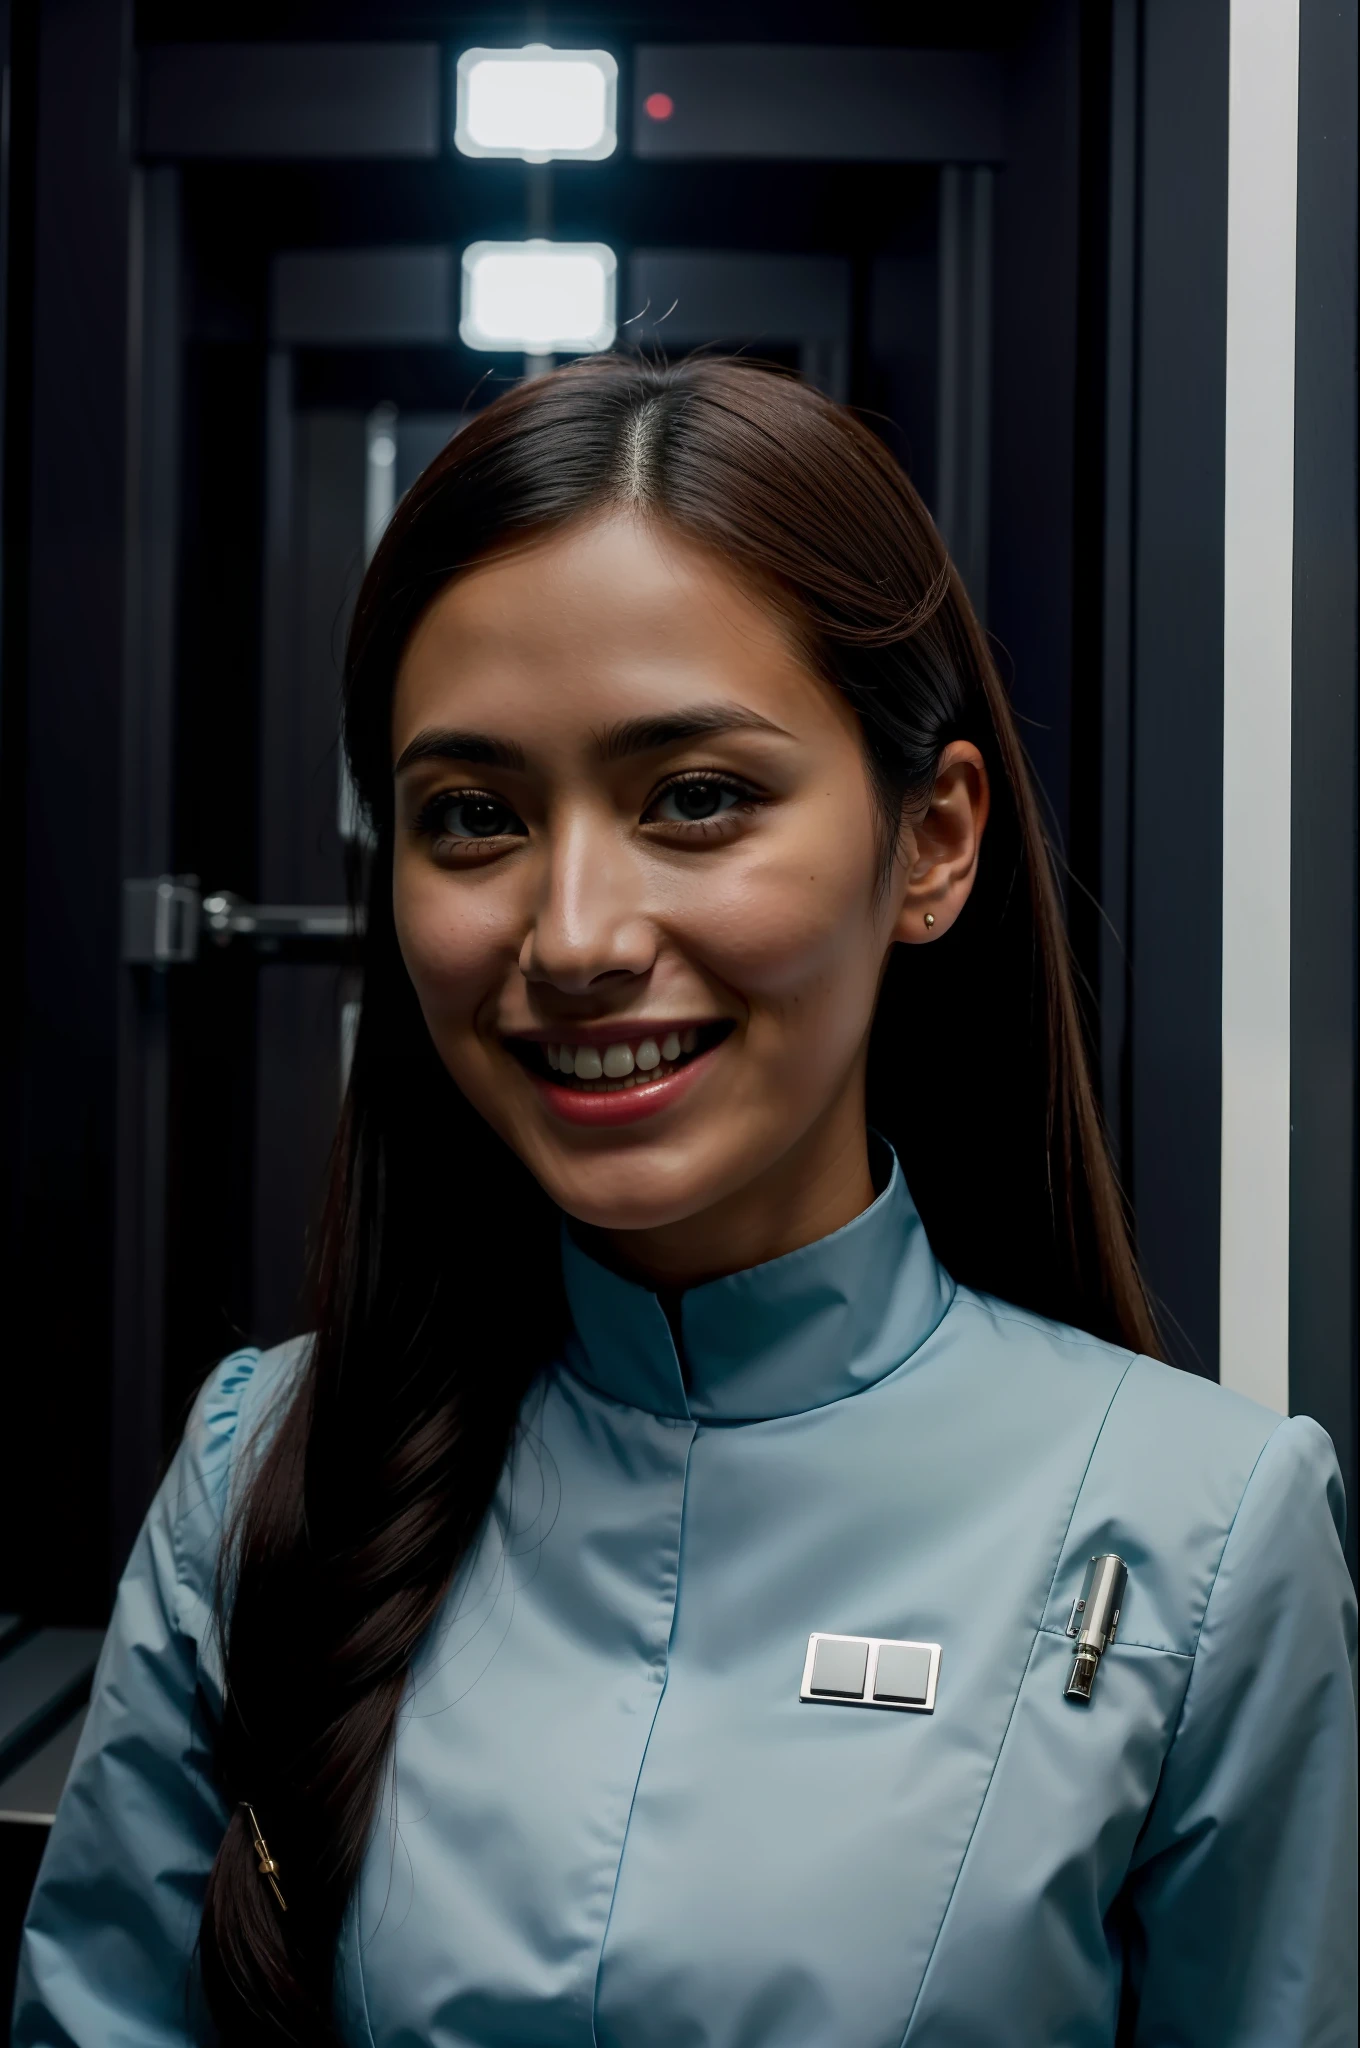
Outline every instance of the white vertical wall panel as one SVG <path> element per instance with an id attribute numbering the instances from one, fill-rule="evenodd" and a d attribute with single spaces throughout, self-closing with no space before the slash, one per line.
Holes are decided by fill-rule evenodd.
<path id="1" fill-rule="evenodd" d="M 1231 0 L 1230 33 L 1225 485 L 1222 1031 L 1222 1141 L 1220 1377 L 1223 1383 L 1285 1413 L 1288 1402 L 1290 1082 L 1290 888 L 1294 414 L 1299 0 Z M 1187 763 L 1187 798 L 1193 801 L 1193 775 Z"/>

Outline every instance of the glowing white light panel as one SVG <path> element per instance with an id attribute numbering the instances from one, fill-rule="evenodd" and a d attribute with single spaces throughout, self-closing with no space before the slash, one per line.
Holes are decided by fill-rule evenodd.
<path id="1" fill-rule="evenodd" d="M 1300 0 L 1233 0 L 1230 11 L 1225 455 L 1221 1250 L 1220 1255 L 1220 1376 L 1223 1383 L 1283 1413 L 1289 1407 L 1290 977 L 1290 842 L 1297 155 Z"/>
<path id="2" fill-rule="evenodd" d="M 473 349 L 518 352 L 533 355 L 594 352 L 609 347 L 615 337 L 616 257 L 607 245 L 530 240 L 521 242 L 475 242 L 468 247 L 463 258 L 460 336 Z"/>
<path id="3" fill-rule="evenodd" d="M 519 50 L 470 49 L 460 56 L 457 67 L 456 147 L 473 157 L 513 157 L 540 163 L 563 158 L 597 160 L 609 156 L 616 148 L 617 63 L 602 50 L 557 50 L 535 43 Z"/>

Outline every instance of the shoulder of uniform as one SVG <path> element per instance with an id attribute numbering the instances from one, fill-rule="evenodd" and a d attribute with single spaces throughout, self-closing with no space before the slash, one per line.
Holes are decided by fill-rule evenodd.
<path id="1" fill-rule="evenodd" d="M 1004 1300 L 960 1285 L 956 1290 L 950 1314 L 974 1320 L 985 1327 L 998 1346 L 1019 1362 L 1027 1355 L 1032 1359 L 1057 1358 L 1102 1366 L 1117 1377 L 1123 1374 L 1135 1356 L 1127 1347 L 1113 1344 L 1077 1327 L 1058 1322 Z"/>
<path id="2" fill-rule="evenodd" d="M 263 1435 L 266 1439 L 293 1390 L 307 1359 L 310 1338 L 298 1337 L 266 1350 L 247 1346 L 223 1359 L 209 1374 L 196 1396 L 185 1428 L 184 1450 L 212 1484 L 219 1510 L 225 1510 L 227 1487 L 239 1464 L 243 1452 Z"/>
<path id="3" fill-rule="evenodd" d="M 1112 1426 L 1148 1442 L 1173 1435 L 1183 1441 L 1187 1455 L 1201 1465 L 1220 1465 L 1240 1477 L 1243 1488 L 1259 1455 L 1285 1419 L 1280 1414 L 1201 1375 L 1140 1355 L 1133 1355 L 1110 1416 Z"/>
<path id="4" fill-rule="evenodd" d="M 165 1480 L 163 1497 L 169 1517 L 178 1581 L 196 1600 L 207 1600 L 214 1577 L 223 1529 L 247 1479 L 271 1439 L 305 1366 L 311 1339 L 301 1337 L 264 1351 L 249 1346 L 227 1356 L 209 1373 L 192 1405 L 181 1444 Z"/>
<path id="5" fill-rule="evenodd" d="M 1282 1419 L 1278 1414 L 1198 1374 L 1175 1367 L 1016 1305 L 960 1286 L 955 1296 L 955 1311 L 985 1323 L 998 1346 L 1017 1359 L 1064 1359 L 1085 1367 L 1100 1366 L 1119 1388 L 1106 1425 L 1120 1431 L 1133 1418 L 1160 1417 L 1163 1426 L 1192 1429 L 1201 1453 L 1211 1457 L 1224 1452 L 1236 1463 L 1246 1445 L 1254 1458 Z"/>
<path id="6" fill-rule="evenodd" d="M 1283 1417 L 1204 1378 L 1134 1354 L 1120 1380 L 1092 1449 L 1076 1500 L 1046 1624 L 1061 1628 L 1091 1555 L 1115 1551 L 1129 1566 L 1129 1581 L 1119 1638 L 1125 1645 L 1192 1655 L 1224 1549 L 1263 1453 L 1286 1424 Z"/>
<path id="7" fill-rule="evenodd" d="M 1089 1450 L 1074 1474 L 1070 1517 L 1042 1626 L 1061 1632 L 1091 1556 L 1114 1551 L 1129 1564 L 1129 1584 L 1119 1638 L 1128 1645 L 1192 1654 L 1218 1565 L 1258 1464 L 1287 1468 L 1297 1486 L 1318 1486 L 1313 1467 L 1327 1464 L 1330 1446 L 1313 1424 L 1292 1421 L 1209 1380 L 990 1297 L 960 1287 L 954 1308 L 963 1328 L 985 1332 L 988 1352 L 1003 1372 L 1024 1374 L 1056 1431 L 1082 1412 L 1087 1418 Z"/>

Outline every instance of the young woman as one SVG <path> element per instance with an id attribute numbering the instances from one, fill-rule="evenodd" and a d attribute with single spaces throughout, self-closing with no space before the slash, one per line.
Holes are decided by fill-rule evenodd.
<path id="1" fill-rule="evenodd" d="M 715 359 L 660 370 L 604 358 L 509 392 L 455 438 L 401 505 L 361 592 L 347 660 L 347 749 L 373 828 L 364 1006 L 329 1203 L 312 1337 L 230 1359 L 210 1378 L 131 1560 L 27 1925 L 16 2044 L 341 2043 L 387 2048 L 962 2048 L 964 2044 L 1343 2044 L 1350 2028 L 1354 1773 L 1353 1605 L 1336 1532 L 1343 1505 L 1328 1439 L 1164 1366 L 1098 1125 L 1049 860 L 1020 746 L 983 637 L 923 507 L 874 436 L 796 380 Z"/>

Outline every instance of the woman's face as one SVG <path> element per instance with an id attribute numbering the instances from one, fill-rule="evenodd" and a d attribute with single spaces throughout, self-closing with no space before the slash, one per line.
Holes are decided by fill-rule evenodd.
<path id="1" fill-rule="evenodd" d="M 399 668 L 391 723 L 396 793 L 394 904 L 398 939 L 436 1049 L 459 1088 L 570 1216 L 620 1235 L 645 1266 L 724 1265 L 772 1254 L 769 1244 L 738 1244 L 753 1229 L 806 1242 L 794 1190 L 855 1182 L 852 1216 L 865 1198 L 864 1064 L 876 993 L 891 944 L 938 937 L 968 894 L 985 805 L 985 776 L 975 749 L 965 748 L 958 815 L 974 819 L 973 839 L 939 848 L 923 823 L 907 833 L 887 891 L 880 890 L 880 843 L 857 719 L 842 698 L 806 667 L 780 620 L 706 551 L 630 515 L 583 523 L 456 578 L 424 614 Z M 697 1226 L 709 1246 L 680 1249 Z"/>

